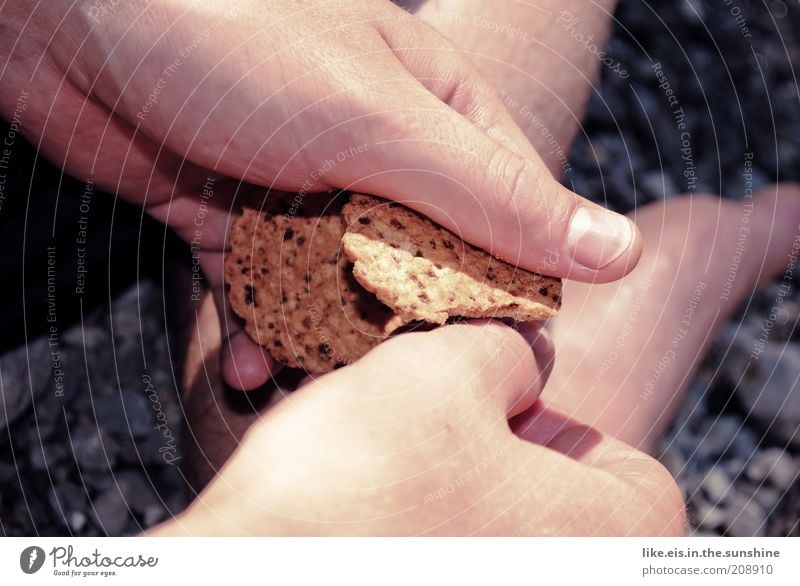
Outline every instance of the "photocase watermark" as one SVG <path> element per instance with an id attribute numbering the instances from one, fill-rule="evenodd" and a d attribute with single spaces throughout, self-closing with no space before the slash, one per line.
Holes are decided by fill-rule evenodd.
<path id="1" fill-rule="evenodd" d="M 445 484 L 424 496 L 423 504 L 430 504 L 447 497 L 458 491 L 459 489 L 480 476 L 495 462 L 512 448 L 516 444 L 517 440 L 514 435 L 497 446 L 493 451 L 488 454 L 479 462 L 470 467 L 459 475 L 452 481 Z"/>
<path id="2" fill-rule="evenodd" d="M 48 555 L 52 565 L 52 572 L 54 576 L 73 578 L 79 578 L 100 577 L 105 578 L 117 576 L 120 569 L 151 568 L 158 566 L 159 558 L 155 556 L 146 556 L 139 553 L 135 554 L 105 554 L 96 548 L 88 553 L 78 553 L 73 546 L 54 546 L 46 556 L 42 548 L 36 548 L 37 563 L 40 563 L 38 570 Z M 28 548 L 22 553 L 24 554 L 33 548 Z M 25 561 L 21 559 L 21 565 Z"/>
<path id="3" fill-rule="evenodd" d="M 567 174 L 572 170 L 568 158 L 569 154 L 561 145 L 558 140 L 542 119 L 525 104 L 503 91 L 499 91 L 501 99 L 506 108 L 511 112 L 515 112 L 525 120 L 529 124 L 533 131 L 538 132 L 541 136 L 545 146 L 550 150 L 546 151 L 540 151 L 541 155 L 551 155 L 555 156 L 561 166 L 563 174 Z"/>
<path id="4" fill-rule="evenodd" d="M 653 280 L 648 278 L 643 282 L 641 287 L 637 289 L 631 308 L 621 330 L 616 336 L 611 348 L 603 361 L 595 373 L 595 379 L 599 381 L 608 372 L 619 357 L 619 352 L 624 346 L 627 338 L 633 331 L 650 288 L 654 284 Z"/>
<path id="5" fill-rule="evenodd" d="M 557 268 L 560 261 L 560 251 L 557 249 L 552 249 L 546 248 L 544 251 L 544 255 L 540 262 L 535 267 L 536 272 L 544 274 L 549 274 Z"/>
<path id="6" fill-rule="evenodd" d="M 657 78 L 658 86 L 662 91 L 672 112 L 675 123 L 679 132 L 680 150 L 681 158 L 684 163 L 683 175 L 686 182 L 686 190 L 691 191 L 697 190 L 697 174 L 692 145 L 692 137 L 686 122 L 686 115 L 670 82 L 666 75 L 660 62 L 655 62 L 651 67 Z"/>
<path id="7" fill-rule="evenodd" d="M 285 215 L 288 218 L 294 217 L 302 204 L 305 198 L 319 183 L 321 179 L 338 165 L 361 155 L 367 152 L 369 148 L 369 143 L 361 143 L 356 145 L 351 145 L 335 153 L 332 158 L 327 158 L 315 169 L 310 172 L 298 192 L 293 199 Z"/>
<path id="8" fill-rule="evenodd" d="M 754 210 L 753 193 L 753 152 L 746 152 L 744 158 L 743 177 L 745 181 L 745 187 L 744 200 L 742 204 L 742 212 L 737 233 L 737 243 L 727 271 L 720 296 L 721 301 L 729 301 L 739 270 L 742 258 L 746 250 L 746 244 L 750 234 L 750 226 L 751 216 Z"/>
<path id="9" fill-rule="evenodd" d="M 734 0 L 722 0 L 724 5 L 728 7 L 730 15 L 734 18 L 741 34 L 746 38 L 752 38 L 752 35 L 745 17 L 741 9 Z"/>
<path id="10" fill-rule="evenodd" d="M 33 574 L 39 571 L 45 562 L 46 555 L 43 549 L 37 546 L 28 546 L 20 553 L 20 569 L 26 574 Z"/>
<path id="11" fill-rule="evenodd" d="M 17 134 L 21 131 L 22 125 L 22 115 L 27 108 L 27 100 L 31 93 L 23 89 L 18 96 L 11 118 L 6 135 L 0 148 L 0 214 L 2 213 L 6 199 L 6 184 L 10 163 Z"/>
<path id="12" fill-rule="evenodd" d="M 86 183 L 79 202 L 79 211 L 80 215 L 77 221 L 77 228 L 75 256 L 76 262 L 76 284 L 74 290 L 75 294 L 81 296 L 85 294 L 87 273 L 86 256 L 87 252 L 86 247 L 88 241 L 89 221 L 89 217 L 92 201 L 95 194 L 94 184 L 90 178 Z"/>
<path id="13" fill-rule="evenodd" d="M 620 62 L 610 57 L 604 49 L 598 45 L 594 36 L 590 34 L 586 35 L 577 28 L 582 19 L 567 10 L 562 10 L 559 14 L 556 23 L 561 25 L 574 41 L 584 46 L 588 52 L 595 56 L 603 65 L 622 79 L 628 79 L 630 75 Z"/>
<path id="14" fill-rule="evenodd" d="M 472 26 L 480 29 L 488 33 L 500 35 L 505 37 L 509 40 L 513 40 L 529 43 L 533 40 L 525 30 L 515 26 L 498 22 L 479 15 L 470 15 L 453 12 L 437 12 L 432 14 L 418 14 L 404 13 L 398 16 L 402 20 L 421 20 L 434 26 L 448 23 Z"/>
<path id="15" fill-rule="evenodd" d="M 153 429 L 162 433 L 164 441 L 163 445 L 158 450 L 166 464 L 173 465 L 182 458 L 177 452 L 176 438 L 168 424 L 166 415 L 163 410 L 157 391 L 149 375 L 143 373 L 142 381 L 145 386 L 145 392 L 155 413 L 155 417 L 158 422 Z"/>
<path id="16" fill-rule="evenodd" d="M 708 287 L 706 282 L 700 281 L 695 286 L 688 300 L 687 307 L 670 342 L 668 349 L 655 365 L 653 372 L 644 383 L 644 389 L 640 395 L 640 399 L 647 400 L 651 397 L 658 385 L 661 378 L 676 357 L 676 353 L 680 345 L 687 336 L 694 321 L 697 308 L 704 293 Z"/>
<path id="17" fill-rule="evenodd" d="M 96 23 L 100 23 L 101 18 L 104 18 L 112 14 L 120 5 L 124 3 L 123 0 L 95 0 L 89 7 L 87 13 L 89 18 L 90 18 Z"/>
<path id="18" fill-rule="evenodd" d="M 47 247 L 46 274 L 46 314 L 48 345 L 50 351 L 51 365 L 55 388 L 54 395 L 58 397 L 64 397 L 64 372 L 62 366 L 60 335 L 58 324 L 56 270 L 57 263 L 56 248 L 53 244 Z"/>
<path id="19" fill-rule="evenodd" d="M 318 349 L 321 355 L 328 357 L 334 365 L 346 365 L 349 361 L 346 356 L 337 353 L 332 343 L 331 335 L 323 325 L 323 320 L 321 311 L 317 304 L 311 304 L 308 309 L 311 328 L 317 337 L 318 344 Z"/>
<path id="20" fill-rule="evenodd" d="M 787 256 L 787 266 L 782 276 L 775 299 L 769 313 L 762 323 L 757 337 L 754 341 L 754 347 L 749 357 L 753 360 L 758 360 L 765 349 L 780 312 L 780 307 L 788 296 L 792 294 L 794 275 L 800 253 L 800 226 L 798 226 L 798 233 Z"/>
<path id="21" fill-rule="evenodd" d="M 744 157 L 742 176 L 744 180 L 744 197 L 748 199 L 752 198 L 754 194 L 753 167 L 754 153 L 750 152 L 745 152 Z"/>
<path id="22" fill-rule="evenodd" d="M 140 121 L 144 121 L 150 112 L 158 103 L 161 95 L 173 77 L 203 43 L 218 29 L 238 15 L 238 8 L 233 8 L 224 14 L 222 19 L 217 20 L 210 26 L 195 36 L 192 40 L 179 50 L 177 55 L 172 62 L 166 65 L 147 96 L 143 105 L 136 115 Z"/>
<path id="23" fill-rule="evenodd" d="M 215 179 L 209 176 L 204 183 L 200 195 L 200 199 L 193 223 L 195 227 L 193 231 L 192 238 L 190 242 L 191 266 L 191 290 L 190 297 L 192 301 L 197 302 L 201 301 L 202 295 L 202 286 L 203 278 L 200 255 L 202 249 L 203 229 L 204 223 L 209 210 L 208 206 L 209 202 L 214 196 Z"/>

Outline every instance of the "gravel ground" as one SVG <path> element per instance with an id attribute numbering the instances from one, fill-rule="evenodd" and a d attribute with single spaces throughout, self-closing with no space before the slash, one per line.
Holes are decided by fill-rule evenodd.
<path id="1" fill-rule="evenodd" d="M 733 2 L 690 0 L 645 3 L 634 0 L 621 2 L 609 55 L 631 74 L 627 80 L 605 70 L 599 94 L 592 100 L 582 136 L 573 150 L 568 181 L 577 192 L 590 196 L 604 193 L 607 206 L 626 212 L 645 203 L 679 193 L 712 193 L 735 199 L 743 197 L 750 181 L 754 191 L 773 180 L 800 180 L 800 102 L 795 69 L 800 63 L 800 5 L 796 2 Z M 741 310 L 717 339 L 694 381 L 678 418 L 662 443 L 662 460 L 682 486 L 696 535 L 800 535 L 800 412 L 797 277 L 788 295 L 776 284 L 751 298 L 747 311 Z M 764 327 L 769 330 L 769 344 L 756 361 L 749 357 Z M 673 90 L 677 103 L 669 104 L 664 82 Z M 677 123 L 686 123 L 685 137 Z"/>
<path id="2" fill-rule="evenodd" d="M 9 535 L 126 535 L 154 524 L 186 506 L 180 439 L 182 414 L 177 397 L 173 338 L 165 318 L 162 284 L 164 233 L 153 225 L 138 226 L 138 213 L 124 208 L 115 210 L 94 206 L 93 228 L 113 218 L 116 235 L 98 236 L 118 261 L 124 247 L 151 251 L 127 260 L 141 270 L 101 271 L 105 257 L 95 261 L 91 296 L 61 302 L 56 343 L 32 316 L 47 313 L 45 282 L 37 299 L 2 297 L 5 307 L 18 307 L 3 324 L 5 352 L 0 357 L 0 532 Z M 622 0 L 608 56 L 623 65 L 627 79 L 607 69 L 572 154 L 567 181 L 577 192 L 601 198 L 608 206 L 624 212 L 656 199 L 687 191 L 719 193 L 728 198 L 741 198 L 749 178 L 755 189 L 773 180 L 800 179 L 800 104 L 793 66 L 800 64 L 800 7 L 797 2 L 761 2 L 706 0 Z M 697 535 L 800 535 L 800 432 L 798 300 L 794 289 L 775 312 L 778 284 L 754 297 L 747 311 L 741 311 L 717 340 L 694 381 L 677 421 L 664 439 L 662 460 L 681 483 Z M 59 247 L 74 246 L 74 219 L 67 214 L 71 200 L 76 207 L 86 187 L 66 180 L 40 162 L 33 187 L 41 196 L 61 192 Z M 55 237 L 48 233 L 37 241 L 32 224 L 26 235 L 17 234 L 8 203 L 0 215 L 5 251 L 24 239 L 29 265 L 47 266 L 46 245 Z M 745 372 L 751 347 L 765 323 L 771 324 L 769 348 Z M 17 144 L 15 155 L 20 189 L 27 186 L 31 149 Z M 675 109 L 683 108 L 691 152 L 684 151 Z M 670 105 L 662 86 L 667 79 L 679 103 Z M 36 270 L 28 268 L 26 297 Z M 751 177 L 744 177 L 746 161 L 752 162 Z"/>

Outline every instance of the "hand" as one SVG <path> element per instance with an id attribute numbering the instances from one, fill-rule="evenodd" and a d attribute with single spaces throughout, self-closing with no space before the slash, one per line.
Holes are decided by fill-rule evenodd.
<path id="1" fill-rule="evenodd" d="M 241 446 L 216 478 L 185 513 L 155 529 L 154 534 L 411 535 L 526 534 L 626 534 L 681 534 L 684 530 L 683 500 L 670 476 L 655 460 L 590 428 L 542 408 L 536 401 L 552 361 L 552 346 L 546 333 L 524 325 L 520 333 L 497 322 L 476 322 L 402 335 L 379 346 L 358 362 L 322 377 L 287 397 L 249 430 Z M 526 440 L 513 435 L 508 419 L 516 415 L 512 425 Z"/>
<path id="2" fill-rule="evenodd" d="M 640 254 L 640 238 L 632 223 L 576 196 L 555 181 L 495 95 L 460 51 L 431 27 L 384 0 L 355 0 L 351 2 L 278 0 L 234 5 L 196 0 L 118 3 L 104 12 L 93 2 L 52 2 L 45 4 L 19 0 L 6 7 L 0 27 L 0 53 L 9 61 L 3 73 L 3 114 L 9 117 L 19 89 L 30 92 L 22 128 L 48 157 L 64 165 L 68 172 L 144 206 L 198 248 L 207 279 L 223 308 L 222 256 L 233 199 L 240 181 L 304 193 L 332 188 L 353 188 L 404 201 L 463 235 L 465 239 L 525 268 L 585 281 L 607 281 L 619 278 L 634 266 Z M 225 380 L 244 390 L 264 383 L 274 366 L 270 358 L 245 336 L 229 312 L 221 311 L 230 342 L 223 354 Z"/>

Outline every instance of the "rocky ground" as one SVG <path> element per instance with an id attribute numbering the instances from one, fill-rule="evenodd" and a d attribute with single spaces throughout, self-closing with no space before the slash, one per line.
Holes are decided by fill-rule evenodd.
<path id="1" fill-rule="evenodd" d="M 29 329 L 0 358 L 0 532 L 9 535 L 122 535 L 135 533 L 184 508 L 186 485 L 181 466 L 181 409 L 176 397 L 175 338 L 166 322 L 158 256 L 140 255 L 141 278 L 133 281 L 114 275 L 114 287 L 99 283 L 102 295 L 61 322 L 56 346 L 50 345 L 46 330 Z M 800 106 L 795 68 L 800 62 L 800 8 L 796 2 L 735 0 L 729 5 L 719 0 L 622 0 L 608 56 L 621 63 L 630 75 L 624 79 L 608 69 L 592 101 L 582 135 L 574 148 L 566 181 L 576 190 L 623 212 L 659 198 L 687 191 L 719 193 L 728 198 L 741 198 L 749 178 L 755 188 L 777 179 L 800 179 Z M 662 459 L 682 486 L 697 535 L 800 535 L 800 388 L 800 345 L 797 332 L 798 302 L 795 288 L 774 313 L 778 284 L 755 297 L 718 338 L 693 383 L 680 415 L 664 440 Z M 685 115 L 691 150 L 687 158 L 676 123 L 675 106 L 668 103 L 662 86 L 668 80 Z M 761 327 L 773 322 L 767 349 L 747 372 L 748 355 Z M 148 225 L 131 237 L 134 245 L 148 239 L 163 244 L 162 232 Z M 62 183 L 63 197 L 80 197 L 81 185 Z M 107 211 L 106 218 L 124 223 L 126 215 Z M 751 177 L 745 177 L 745 161 L 752 161 Z M 43 191 L 58 184 L 54 178 Z"/>
<path id="2" fill-rule="evenodd" d="M 606 70 L 599 94 L 592 100 L 585 125 L 586 133 L 575 146 L 567 179 L 576 190 L 622 212 L 663 197 L 685 192 L 716 193 L 728 198 L 741 199 L 749 187 L 755 191 L 770 181 L 800 179 L 800 102 L 795 68 L 800 64 L 800 5 L 788 2 L 732 2 L 689 0 L 649 2 L 622 1 L 609 55 L 631 73 L 627 80 Z M 697 535 L 800 535 L 800 410 L 797 275 L 788 294 L 776 284 L 754 296 L 715 342 L 690 389 L 682 411 L 664 441 L 662 459 L 682 487 Z M 749 358 L 763 328 L 769 329 L 769 342 L 757 361 Z M 685 112 L 686 138 L 678 128 L 677 109 Z M 679 102 L 669 105 L 665 80 Z"/>

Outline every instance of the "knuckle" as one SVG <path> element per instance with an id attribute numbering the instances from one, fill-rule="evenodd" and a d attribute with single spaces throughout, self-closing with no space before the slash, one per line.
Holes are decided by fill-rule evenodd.
<path id="1" fill-rule="evenodd" d="M 647 475 L 646 480 L 641 486 L 647 501 L 647 506 L 651 513 L 651 527 L 649 533 L 654 534 L 675 536 L 686 535 L 688 522 L 684 500 L 680 489 L 671 475 L 663 465 L 655 460 L 649 459 L 652 466 Z"/>
<path id="2" fill-rule="evenodd" d="M 519 214 L 519 206 L 524 203 L 524 195 L 529 174 L 528 163 L 523 156 L 499 144 L 490 157 L 487 166 L 487 172 L 489 176 L 494 178 L 495 184 L 493 188 L 496 204 L 500 206 L 501 210 L 510 216 L 515 217 Z"/>
<path id="3" fill-rule="evenodd" d="M 500 383 L 509 377 L 513 371 L 521 368 L 531 372 L 531 379 L 535 376 L 535 362 L 530 348 L 521 336 L 511 328 L 496 322 L 489 322 L 482 324 L 463 324 L 451 326 L 450 335 L 445 337 L 445 351 L 453 367 L 463 374 L 465 388 L 477 398 L 482 399 L 496 391 Z"/>

